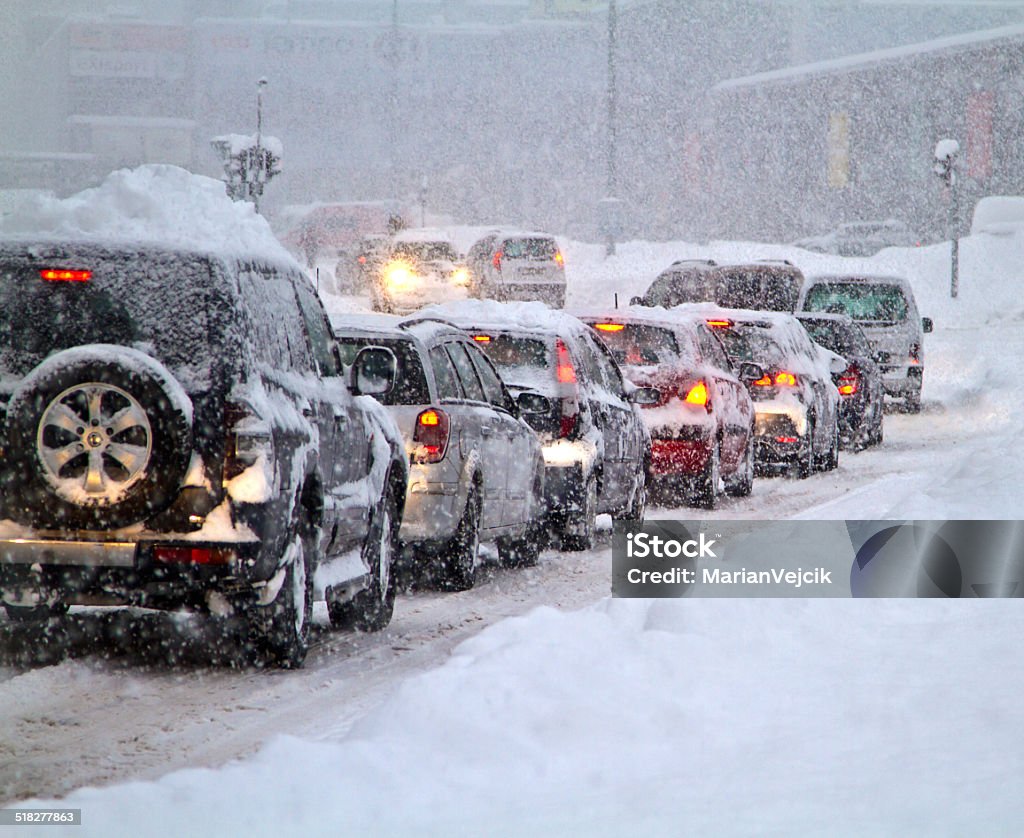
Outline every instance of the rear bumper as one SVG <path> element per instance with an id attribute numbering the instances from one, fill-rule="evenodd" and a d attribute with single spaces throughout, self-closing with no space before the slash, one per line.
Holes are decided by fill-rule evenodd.
<path id="1" fill-rule="evenodd" d="M 459 495 L 459 483 L 426 481 L 414 477 L 409 482 L 399 538 L 404 543 L 414 544 L 419 542 L 445 540 L 454 535 L 464 510 L 466 498 Z"/>
<path id="2" fill-rule="evenodd" d="M 57 599 L 69 604 L 123 604 L 161 608 L 202 604 L 208 592 L 214 590 L 229 596 L 254 595 L 276 574 L 276 561 L 261 561 L 261 541 L 216 542 L 175 539 L 127 541 L 107 541 L 71 540 L 34 536 L 0 539 L 0 599 L 11 605 L 30 605 Z M 175 560 L 157 558 L 156 548 L 175 548 Z M 191 557 L 199 555 L 208 561 L 193 561 Z"/>
<path id="3" fill-rule="evenodd" d="M 787 464 L 799 459 L 806 451 L 810 441 L 805 434 L 807 427 L 806 418 L 801 422 L 796 421 L 797 417 L 784 413 L 763 413 L 757 412 L 755 420 L 754 450 L 756 462 L 761 465 Z"/>
<path id="4" fill-rule="evenodd" d="M 901 397 L 920 395 L 923 381 L 923 365 L 905 365 L 901 366 L 883 366 L 883 388 L 886 395 Z"/>
<path id="5" fill-rule="evenodd" d="M 692 439 L 652 439 L 651 474 L 658 476 L 696 476 L 704 471 L 712 450 L 710 435 Z"/>

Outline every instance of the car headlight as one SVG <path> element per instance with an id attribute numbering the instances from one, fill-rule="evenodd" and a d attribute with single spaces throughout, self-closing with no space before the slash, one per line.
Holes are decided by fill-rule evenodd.
<path id="1" fill-rule="evenodd" d="M 414 270 L 410 264 L 403 261 L 395 261 L 388 264 L 383 271 L 384 281 L 388 291 L 392 293 L 402 293 L 410 290 L 416 285 L 418 278 Z"/>
<path id="2" fill-rule="evenodd" d="M 468 269 L 463 267 L 461 267 L 454 270 L 451 275 L 451 280 L 452 284 L 462 287 L 468 286 L 470 281 L 470 275 Z"/>

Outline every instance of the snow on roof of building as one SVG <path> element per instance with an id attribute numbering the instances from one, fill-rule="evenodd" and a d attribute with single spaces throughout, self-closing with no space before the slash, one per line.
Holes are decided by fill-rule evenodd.
<path id="1" fill-rule="evenodd" d="M 772 83 L 783 83 L 802 80 L 809 76 L 833 74 L 854 71 L 890 61 L 898 61 L 925 53 L 964 50 L 988 42 L 1005 39 L 1024 39 L 1024 25 L 1017 24 L 997 28 L 972 32 L 911 44 L 778 69 L 725 80 L 711 87 L 711 92 L 721 92 Z"/>
<path id="2" fill-rule="evenodd" d="M 63 199 L 42 195 L 0 220 L 0 235 L 95 242 L 102 244 L 151 244 L 232 258 L 260 259 L 299 266 L 274 235 L 265 219 L 248 202 L 234 202 L 227 196 L 223 182 L 174 166 L 161 164 L 114 171 L 99 185 Z"/>

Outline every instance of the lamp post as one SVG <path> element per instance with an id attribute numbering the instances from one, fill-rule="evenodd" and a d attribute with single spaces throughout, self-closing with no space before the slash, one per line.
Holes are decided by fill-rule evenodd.
<path id="1" fill-rule="evenodd" d="M 616 148 L 616 128 L 617 86 L 615 56 L 617 28 L 617 7 L 616 0 L 610 0 L 608 9 L 607 28 L 607 67 L 608 77 L 607 100 L 607 171 L 606 198 L 602 201 L 606 215 L 604 219 L 606 238 L 606 255 L 616 255 L 616 232 L 614 228 L 613 218 L 616 203 L 614 197 L 617 191 Z"/>
<path id="2" fill-rule="evenodd" d="M 262 124 L 263 92 L 269 82 L 265 77 L 261 77 L 257 82 L 257 125 L 255 153 L 258 160 L 262 160 Z M 254 193 L 254 210 L 259 214 L 259 202 L 262 191 L 262 183 L 258 189 Z"/>
<path id="3" fill-rule="evenodd" d="M 947 227 L 951 240 L 951 298 L 958 297 L 959 273 L 959 242 L 958 238 L 959 212 L 958 180 L 956 176 L 955 165 L 960 149 L 958 142 L 949 138 L 940 140 L 936 145 L 934 152 L 935 163 L 933 167 L 933 172 L 941 178 L 950 195 L 950 209 L 947 223 Z"/>

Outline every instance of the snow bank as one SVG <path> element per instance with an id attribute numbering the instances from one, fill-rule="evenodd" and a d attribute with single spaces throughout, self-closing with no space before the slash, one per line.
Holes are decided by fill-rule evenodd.
<path id="1" fill-rule="evenodd" d="M 0 219 L 0 233 L 79 239 L 141 242 L 293 263 L 294 259 L 276 239 L 265 219 L 256 213 L 252 204 L 230 200 L 221 181 L 194 174 L 172 165 L 144 165 L 134 169 L 124 169 L 113 172 L 100 185 L 64 199 L 41 195 Z"/>
<path id="2" fill-rule="evenodd" d="M 1019 668 L 992 665 L 1014 659 L 1024 617 L 1012 602 L 986 602 L 984 612 L 965 613 L 962 604 L 942 601 L 608 601 L 583 612 L 562 613 L 546 608 L 495 625 L 459 647 L 446 665 L 409 681 L 338 743 L 312 743 L 279 736 L 254 759 L 219 770 L 181 770 L 158 781 L 76 791 L 59 805 L 83 809 L 82 835 L 134 835 L 143 822 L 149 835 L 179 835 L 201 827 L 210 834 L 398 835 L 849 834 L 918 834 L 926 823 L 950 835 L 975 833 L 980 819 L 987 834 L 1015 833 L 1024 710 L 1017 697 L 1024 684 Z"/>

